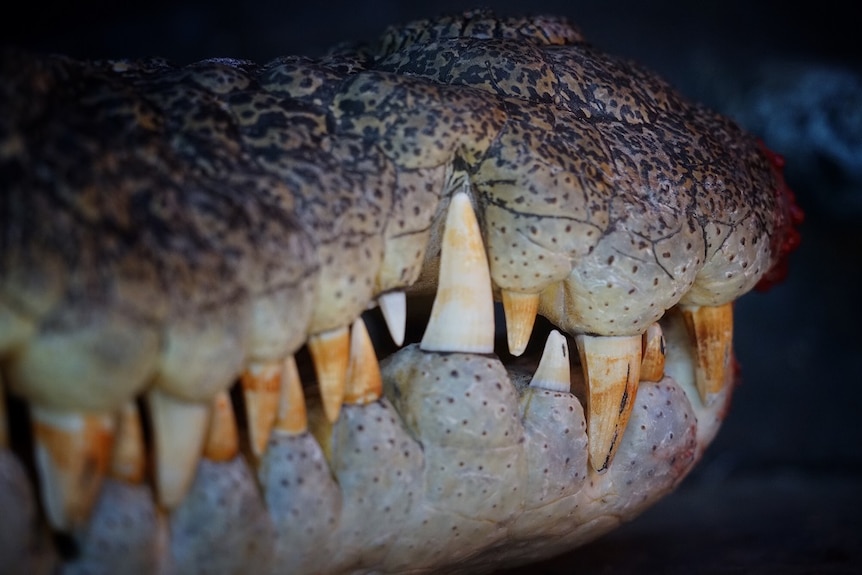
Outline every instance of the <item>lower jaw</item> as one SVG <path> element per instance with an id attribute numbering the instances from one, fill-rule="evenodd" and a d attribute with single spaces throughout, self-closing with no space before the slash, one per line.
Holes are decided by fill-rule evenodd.
<path id="1" fill-rule="evenodd" d="M 682 314 L 672 309 L 661 322 L 668 347 L 664 375 L 659 382 L 640 381 L 632 413 L 610 466 L 600 474 L 589 461 L 584 386 L 573 358 L 571 392 L 548 390 L 529 385 L 538 359 L 503 363 L 495 354 L 428 352 L 411 343 L 381 362 L 384 396 L 367 403 L 345 404 L 336 422 L 330 424 L 310 397 L 308 429 L 272 431 L 265 453 L 258 457 L 245 450 L 201 459 L 194 482 L 183 501 L 169 513 L 160 509 L 147 477 L 106 477 L 88 522 L 62 538 L 49 533 L 34 492 L 27 440 L 18 430 L 30 426 L 13 418 L 13 450 L 0 450 L 0 507 L 5 511 L 0 531 L 0 556 L 13 572 L 48 573 L 62 565 L 65 573 L 353 573 L 484 572 L 539 560 L 585 544 L 631 519 L 674 489 L 690 470 L 717 431 L 730 398 L 731 381 L 705 406 L 696 389 L 694 355 Z"/>

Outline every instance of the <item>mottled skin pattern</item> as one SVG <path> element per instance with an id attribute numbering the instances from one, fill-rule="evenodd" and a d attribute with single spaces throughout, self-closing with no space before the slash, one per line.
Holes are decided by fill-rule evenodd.
<path id="1" fill-rule="evenodd" d="M 323 59 L 284 57 L 262 64 L 218 58 L 179 68 L 161 60 L 89 62 L 4 51 L 0 71 L 0 353 L 4 384 L 16 397 L 58 409 L 115 411 L 152 386 L 189 401 L 201 403 L 232 384 L 247 362 L 280 359 L 299 350 L 310 336 L 350 325 L 379 295 L 394 290 L 433 291 L 441 221 L 451 193 L 468 185 L 482 230 L 495 289 L 541 294 L 540 313 L 569 334 L 637 335 L 677 304 L 715 306 L 736 300 L 777 264 L 792 215 L 779 174 L 758 142 L 728 120 L 685 100 L 659 79 L 637 66 L 597 51 L 569 23 L 553 18 L 501 19 L 477 12 L 391 30 L 374 46 L 339 48 Z M 677 405 L 678 431 L 662 480 L 640 477 L 651 456 L 636 449 L 657 431 L 632 432 L 614 478 L 629 477 L 630 490 L 611 488 L 621 503 L 586 494 L 584 413 L 572 394 L 557 395 L 575 414 L 570 421 L 504 370 L 501 363 L 466 357 L 451 370 L 440 356 L 411 349 L 393 359 L 385 372 L 387 396 L 362 416 L 349 407 L 317 445 L 311 435 L 273 439 L 258 474 L 268 502 L 237 506 L 255 518 L 239 520 L 264 550 L 233 553 L 236 562 L 311 571 L 426 570 L 454 560 L 465 569 L 491 569 L 488 559 L 526 561 L 584 542 L 637 512 L 677 483 L 715 432 L 711 423 L 698 428 L 682 419 L 719 418 L 725 396 L 714 411 L 695 414 L 682 390 L 691 384 L 666 380 L 637 395 L 644 410 L 654 409 L 647 396 L 656 393 Z M 467 424 L 452 444 L 441 436 L 440 415 L 412 389 L 436 369 L 455 387 L 464 373 L 491 373 L 487 384 L 508 380 L 500 404 L 510 419 L 490 423 L 500 444 L 470 444 Z M 394 470 L 381 481 L 368 459 L 350 458 L 351 426 L 376 421 L 376 438 L 392 435 L 400 463 L 381 456 L 379 467 Z M 552 480 L 529 476 L 537 467 L 528 461 L 545 435 L 543 419 L 522 421 L 530 409 L 542 411 L 579 439 L 556 446 Z M 174 566 L 198 565 L 213 558 L 211 549 L 180 540 L 185 511 L 172 515 Z M 275 460 L 282 451 L 311 454 L 313 476 L 296 492 Z M 453 499 L 463 452 L 484 462 L 462 489 L 479 500 L 465 505 Z M 457 528 L 431 546 L 417 543 L 451 521 L 447 510 L 462 513 L 464 538 L 478 543 L 459 549 Z M 381 498 L 394 501 L 380 534 L 351 531 L 381 507 Z M 383 429 L 372 409 L 399 415 L 407 429 Z M 298 529 L 287 505 L 309 522 Z M 142 572 L 157 561 L 142 551 Z M 342 533 L 328 538 L 342 511 Z M 510 501 L 502 486 L 525 493 Z M 244 463 L 231 473 L 253 476 Z M 491 505 L 495 513 L 469 515 Z M 555 457 L 570 449 L 565 465 Z M 213 535 L 215 548 L 229 545 Z"/>

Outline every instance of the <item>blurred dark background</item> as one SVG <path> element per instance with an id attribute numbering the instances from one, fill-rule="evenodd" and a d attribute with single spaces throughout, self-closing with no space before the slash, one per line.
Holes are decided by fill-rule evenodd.
<path id="1" fill-rule="evenodd" d="M 765 294 L 750 293 L 737 304 L 736 349 L 743 374 L 728 419 L 699 467 L 672 496 L 613 534 L 563 557 L 529 568 L 530 573 L 628 574 L 633 573 L 862 573 L 862 365 L 862 305 L 860 299 L 862 256 L 862 33 L 853 3 L 822 1 L 791 7 L 790 3 L 744 0 L 647 2 L 624 0 L 609 3 L 577 1 L 488 2 L 473 4 L 441 0 L 402 2 L 392 0 L 249 2 L 17 3 L 18 16 L 7 8 L 0 24 L 0 43 L 84 57 L 162 56 L 181 64 L 216 55 L 265 60 L 284 54 L 316 55 L 338 41 L 371 40 L 390 24 L 475 7 L 489 7 L 501 14 L 556 13 L 570 17 L 594 44 L 616 54 L 633 58 L 665 76 L 684 93 L 735 118 L 787 159 L 787 178 L 806 214 L 801 248 L 792 256 L 789 280 Z"/>

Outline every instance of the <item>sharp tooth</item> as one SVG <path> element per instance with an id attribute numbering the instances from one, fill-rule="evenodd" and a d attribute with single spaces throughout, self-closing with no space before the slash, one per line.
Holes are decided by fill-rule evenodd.
<path id="1" fill-rule="evenodd" d="M 507 338 L 509 350 L 512 355 L 519 356 L 523 353 L 530 339 L 535 321 L 541 294 L 524 293 L 502 290 L 502 300 L 506 321 Z"/>
<path id="2" fill-rule="evenodd" d="M 295 358 L 291 355 L 284 361 L 279 411 L 274 429 L 287 435 L 297 435 L 307 431 L 308 425 L 306 407 L 300 378 Z"/>
<path id="3" fill-rule="evenodd" d="M 378 300 L 382 313 L 394 343 L 399 347 L 403 345 L 405 335 L 406 323 L 406 294 L 402 291 L 393 291 L 380 295 Z"/>
<path id="4" fill-rule="evenodd" d="M 709 404 L 716 394 L 722 390 L 731 374 L 733 319 L 732 302 L 719 306 L 682 306 L 683 317 L 692 342 L 696 357 L 695 380 L 699 394 L 704 404 Z"/>
<path id="5" fill-rule="evenodd" d="M 350 363 L 348 367 L 344 402 L 350 404 L 364 404 L 378 400 L 382 394 L 382 380 L 379 365 L 373 345 L 363 319 L 359 318 L 353 324 L 351 334 Z"/>
<path id="6" fill-rule="evenodd" d="M 232 403 L 227 390 L 217 393 L 213 401 L 212 412 L 210 419 L 207 438 L 203 453 L 204 457 L 214 462 L 224 462 L 232 460 L 237 454 L 239 450 L 239 440 L 237 426 Z"/>
<path id="7" fill-rule="evenodd" d="M 203 448 L 209 418 L 210 406 L 206 404 L 186 401 L 153 387 L 147 394 L 154 441 L 155 481 L 160 505 L 169 511 L 181 503 L 187 492 L 194 477 Z"/>
<path id="8" fill-rule="evenodd" d="M 558 330 L 553 330 L 548 336 L 539 365 L 531 381 L 530 386 L 558 392 L 569 392 L 571 385 L 569 355 L 568 345 L 564 336 Z"/>
<path id="9" fill-rule="evenodd" d="M 343 399 L 346 375 L 349 358 L 350 335 L 348 327 L 346 326 L 311 336 L 308 342 L 308 347 L 313 360 L 324 409 L 327 418 L 333 422 L 337 420 Z"/>
<path id="10" fill-rule="evenodd" d="M 145 480 L 146 464 L 146 451 L 140 417 L 139 409 L 134 402 L 128 402 L 119 414 L 112 455 L 110 475 L 116 479 L 134 484 L 141 484 Z"/>
<path id="11" fill-rule="evenodd" d="M 463 191 L 453 195 L 448 211 L 442 240 L 438 284 L 430 319 L 420 345 L 422 350 L 479 353 L 489 353 L 493 351 L 494 341 L 494 312 L 489 269 L 480 231 L 470 200 Z"/>
<path id="12" fill-rule="evenodd" d="M 241 383 L 248 426 L 249 438 L 253 454 L 259 456 L 263 454 L 277 416 L 282 374 L 281 362 L 267 363 L 252 362 L 241 375 Z"/>
<path id="13" fill-rule="evenodd" d="M 642 337 L 642 359 L 640 377 L 641 381 L 659 382 L 664 376 L 664 370 L 666 350 L 665 349 L 665 340 L 660 326 L 657 322 L 650 325 Z"/>
<path id="14" fill-rule="evenodd" d="M 109 466 L 113 439 L 114 421 L 111 415 L 73 412 L 33 405 L 31 409 L 34 435 L 35 462 L 38 472 L 45 511 L 50 525 L 60 531 L 71 531 L 86 524 Z"/>
<path id="15" fill-rule="evenodd" d="M 621 336 L 615 337 L 580 335 L 576 338 L 588 391 L 588 421 L 589 455 L 592 466 L 598 473 L 606 470 L 612 460 L 627 425 L 636 394 L 641 362 L 641 336 Z"/>

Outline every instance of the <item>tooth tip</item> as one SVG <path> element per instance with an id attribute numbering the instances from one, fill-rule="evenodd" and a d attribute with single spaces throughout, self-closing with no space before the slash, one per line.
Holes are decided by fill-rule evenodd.
<path id="1" fill-rule="evenodd" d="M 347 373 L 344 403 L 351 404 L 365 404 L 379 399 L 382 394 L 382 378 L 374 348 L 363 319 L 359 318 L 354 322 L 351 333 L 350 359 Z"/>
<path id="2" fill-rule="evenodd" d="M 502 299 L 504 312 L 506 320 L 507 342 L 510 353 L 515 356 L 523 355 L 532 333 L 540 300 L 540 294 L 523 293 L 506 290 L 502 290 Z"/>
<path id="3" fill-rule="evenodd" d="M 379 304 L 386 324 L 393 341 L 399 347 L 403 345 L 406 327 L 406 294 L 402 291 L 393 291 L 381 295 L 378 299 Z"/>
<path id="4" fill-rule="evenodd" d="M 308 343 L 316 371 L 324 412 L 328 420 L 332 422 L 337 421 L 344 396 L 347 371 L 349 360 L 350 337 L 349 328 L 346 326 L 311 336 Z"/>
<path id="5" fill-rule="evenodd" d="M 552 330 L 548 337 L 538 366 L 529 386 L 560 392 L 568 392 L 571 386 L 569 356 L 568 344 L 564 336 L 558 330 Z"/>
<path id="6" fill-rule="evenodd" d="M 219 392 L 213 400 L 207 435 L 203 456 L 211 461 L 224 462 L 232 460 L 239 451 L 239 439 L 236 421 L 228 391 L 224 390 Z"/>
<path id="7" fill-rule="evenodd" d="M 274 427 L 281 433 L 291 436 L 303 433 L 308 430 L 308 418 L 304 395 L 295 357 L 291 355 L 286 358 L 283 365 L 283 372 L 278 416 Z"/>
<path id="8" fill-rule="evenodd" d="M 249 442 L 254 455 L 259 456 L 264 452 L 277 417 L 282 375 L 282 369 L 281 362 L 252 363 L 248 366 L 240 378 L 248 426 Z"/>
<path id="9" fill-rule="evenodd" d="M 431 316 L 420 344 L 421 350 L 475 353 L 492 353 L 494 346 L 494 312 L 489 270 L 481 233 L 470 199 L 463 191 L 453 195 L 448 210 L 443 234 L 437 291 L 432 308 Z"/>
<path id="10" fill-rule="evenodd" d="M 41 487 L 40 491 L 48 520 L 52 527 L 60 531 L 72 531 L 86 524 L 99 492 L 104 477 L 109 469 L 114 433 L 113 417 L 101 414 L 86 414 L 40 407 L 33 405 L 31 409 L 34 431 L 34 457 Z"/>
<path id="11" fill-rule="evenodd" d="M 702 403 L 709 404 L 725 388 L 732 373 L 733 305 L 732 302 L 718 306 L 682 306 L 683 315 L 695 355 L 695 382 Z"/>
<path id="12" fill-rule="evenodd" d="M 588 397 L 588 415 L 589 459 L 594 470 L 601 472 L 610 466 L 631 414 L 637 389 L 641 362 L 642 336 L 617 336 L 611 337 L 578 335 L 576 339 L 587 385 Z"/>
<path id="13" fill-rule="evenodd" d="M 164 509 L 171 510 L 180 504 L 191 486 L 205 442 L 210 412 L 210 405 L 186 401 L 153 387 L 147 393 L 154 440 L 155 476 L 156 490 L 160 506 Z"/>

